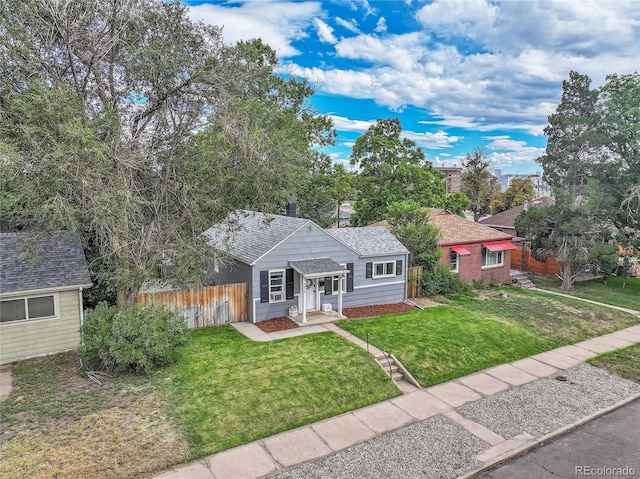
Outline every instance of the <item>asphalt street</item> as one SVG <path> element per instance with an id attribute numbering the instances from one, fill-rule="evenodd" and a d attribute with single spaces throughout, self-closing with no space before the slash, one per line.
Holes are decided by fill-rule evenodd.
<path id="1" fill-rule="evenodd" d="M 640 400 L 637 400 L 570 433 L 482 475 L 482 479 L 557 479 L 561 478 L 572 479 L 583 477 L 596 478 L 640 478 Z"/>

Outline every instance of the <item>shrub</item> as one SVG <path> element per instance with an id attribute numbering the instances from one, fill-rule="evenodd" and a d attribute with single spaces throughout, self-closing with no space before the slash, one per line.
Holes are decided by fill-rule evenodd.
<path id="1" fill-rule="evenodd" d="M 101 370 L 114 373 L 134 372 L 147 374 L 157 368 L 177 361 L 180 353 L 180 347 L 189 341 L 189 332 L 185 318 L 178 312 L 171 311 L 162 305 L 153 303 L 134 307 L 117 308 L 108 306 L 101 302 L 94 311 L 88 315 L 81 328 L 82 345 L 78 351 L 86 369 Z"/>
<path id="2" fill-rule="evenodd" d="M 422 284 L 422 294 L 425 296 L 432 296 L 440 294 L 445 295 L 450 295 L 470 290 L 469 285 L 462 281 L 456 274 L 451 272 L 447 265 L 438 262 L 433 269 L 425 269 L 423 273 Z"/>

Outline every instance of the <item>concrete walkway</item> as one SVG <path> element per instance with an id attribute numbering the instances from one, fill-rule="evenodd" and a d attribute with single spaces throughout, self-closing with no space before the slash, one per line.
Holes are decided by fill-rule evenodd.
<path id="1" fill-rule="evenodd" d="M 499 365 L 471 375 L 425 389 L 420 389 L 386 401 L 218 453 L 192 464 L 162 474 L 156 479 L 258 479 L 278 474 L 281 478 L 368 477 L 367 471 L 376 471 L 375 477 L 472 477 L 496 464 L 521 453 L 640 397 L 640 384 L 625 380 L 588 365 L 584 361 L 601 353 L 640 342 L 640 324 L 617 332 L 538 354 L 509 364 Z M 264 336 L 245 326 L 234 326 L 264 340 L 277 339 Z"/>

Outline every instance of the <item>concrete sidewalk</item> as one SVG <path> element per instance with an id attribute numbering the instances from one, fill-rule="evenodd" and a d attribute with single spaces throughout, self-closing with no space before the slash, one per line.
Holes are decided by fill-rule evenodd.
<path id="1" fill-rule="evenodd" d="M 419 390 L 370 406 L 215 454 L 197 462 L 162 474 L 157 479 L 256 479 L 278 474 L 280 478 L 365 477 L 406 478 L 417 477 L 470 477 L 495 464 L 520 453 L 640 397 L 640 386 L 582 362 L 598 354 L 640 342 L 640 324 L 617 332 L 492 368 L 433 387 Z"/>

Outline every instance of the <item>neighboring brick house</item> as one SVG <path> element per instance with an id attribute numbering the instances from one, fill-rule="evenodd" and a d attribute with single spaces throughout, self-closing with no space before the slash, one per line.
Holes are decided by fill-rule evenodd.
<path id="1" fill-rule="evenodd" d="M 506 284 L 511 282 L 510 271 L 510 257 L 511 251 L 516 249 L 512 242 L 512 235 L 501 232 L 456 215 L 444 209 L 431 208 L 429 223 L 441 231 L 440 247 L 443 251 L 442 262 L 448 265 L 452 272 L 456 272 L 463 281 L 468 282 L 484 280 L 488 283 Z"/>
<path id="2" fill-rule="evenodd" d="M 519 236 L 515 228 L 515 220 L 521 213 L 531 207 L 546 207 L 554 204 L 553 198 L 549 197 L 540 197 L 531 201 L 496 214 L 490 217 L 480 220 L 479 223 L 509 234 L 513 236 Z"/>

